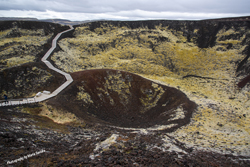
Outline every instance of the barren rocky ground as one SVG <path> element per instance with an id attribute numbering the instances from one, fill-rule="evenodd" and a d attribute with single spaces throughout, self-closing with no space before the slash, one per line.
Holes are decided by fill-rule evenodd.
<path id="1" fill-rule="evenodd" d="M 152 21 L 116 22 L 107 21 L 87 23 L 82 25 L 76 26 L 74 32 L 61 37 L 59 45 L 50 60 L 56 67 L 72 75 L 74 82 L 56 97 L 42 103 L 24 106 L 0 108 L 1 165 L 7 165 L 11 161 L 42 150 L 46 151 L 40 154 L 12 164 L 14 166 L 249 166 L 250 160 L 250 127 L 249 123 L 250 99 L 249 71 L 250 25 L 247 18 L 200 21 Z M 41 63 L 39 59 L 49 46 L 52 39 L 57 33 L 68 28 L 55 24 L 49 23 L 17 22 L 1 22 L 1 54 L 1 94 L 8 94 L 11 98 L 28 97 L 32 96 L 39 91 L 47 89 L 53 91 L 65 81 L 63 77 L 54 72 L 49 70 Z"/>

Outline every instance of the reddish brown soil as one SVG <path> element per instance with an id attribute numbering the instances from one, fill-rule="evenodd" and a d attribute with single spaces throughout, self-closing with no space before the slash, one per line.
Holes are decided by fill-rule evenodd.
<path id="1" fill-rule="evenodd" d="M 129 87 L 128 103 L 125 105 L 115 90 L 108 90 L 108 95 L 105 95 L 101 98 L 97 95 L 102 93 L 99 88 L 105 89 L 104 86 L 106 82 L 107 74 L 114 75 L 119 71 L 107 69 L 100 70 L 90 70 L 78 72 L 72 74 L 74 81 L 69 87 L 55 98 L 50 100 L 48 103 L 58 108 L 73 112 L 77 116 L 84 119 L 88 122 L 109 124 L 114 126 L 142 128 L 151 127 L 155 125 L 159 125 L 178 124 L 167 131 L 171 131 L 184 125 L 189 123 L 192 112 L 196 109 L 196 104 L 188 99 L 186 95 L 180 91 L 180 90 L 162 85 L 160 85 L 163 89 L 165 91 L 157 102 L 156 106 L 143 113 L 141 112 L 144 108 L 140 100 L 147 95 L 140 90 L 150 89 L 154 90 L 152 86 L 152 81 L 148 80 L 137 75 L 122 71 L 120 71 L 122 78 L 119 78 L 125 82 L 125 83 L 130 82 L 132 87 Z M 78 86 L 83 86 L 86 92 L 90 95 L 93 102 L 92 104 L 76 99 L 78 91 Z M 185 111 L 185 118 L 169 121 L 170 115 L 174 114 L 174 110 L 181 105 Z M 110 105 L 110 96 L 114 101 L 114 105 Z"/>
<path id="2" fill-rule="evenodd" d="M 248 76 L 242 79 L 237 85 L 239 88 L 243 88 L 246 84 L 250 82 L 250 75 L 248 75 Z"/>

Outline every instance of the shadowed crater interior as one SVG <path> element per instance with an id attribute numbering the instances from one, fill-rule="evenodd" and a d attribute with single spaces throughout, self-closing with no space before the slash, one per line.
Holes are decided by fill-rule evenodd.
<path id="1" fill-rule="evenodd" d="M 114 126 L 140 128 L 144 128 L 153 127 L 159 125 L 172 125 L 168 130 L 170 131 L 189 123 L 192 113 L 196 107 L 196 104 L 188 99 L 186 95 L 177 89 L 162 85 L 151 81 L 134 74 L 127 72 L 115 70 L 100 69 L 98 70 L 88 70 L 71 74 L 74 80 L 74 82 L 64 91 L 55 98 L 51 100 L 47 103 L 58 108 L 73 112 L 77 116 L 82 118 L 90 123 L 102 123 Z"/>

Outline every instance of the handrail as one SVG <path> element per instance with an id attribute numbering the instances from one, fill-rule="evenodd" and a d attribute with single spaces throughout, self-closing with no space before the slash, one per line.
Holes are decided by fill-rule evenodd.
<path id="1" fill-rule="evenodd" d="M 8 99 L 6 104 L 6 100 L 0 100 L 0 106 L 6 106 L 17 105 L 26 104 L 35 103 L 36 101 L 35 97 L 31 97 L 31 98 L 15 99 Z"/>

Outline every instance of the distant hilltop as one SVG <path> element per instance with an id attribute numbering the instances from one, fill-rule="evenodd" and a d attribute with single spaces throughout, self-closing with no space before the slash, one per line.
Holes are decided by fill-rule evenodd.
<path id="1" fill-rule="evenodd" d="M 34 21 L 38 21 L 38 19 L 36 18 L 28 18 L 14 17 L 0 17 L 0 21 L 4 21 L 15 20 L 21 20 Z"/>
<path id="2" fill-rule="evenodd" d="M 208 19 L 206 20 L 213 21 L 250 21 L 250 16 L 243 16 L 241 17 L 234 17 L 220 18 L 212 19 Z"/>
<path id="3" fill-rule="evenodd" d="M 64 25 L 79 25 L 85 23 L 100 21 L 112 21 L 110 20 L 101 19 L 99 20 L 92 20 L 78 21 L 74 21 L 63 19 L 42 19 L 40 20 L 36 18 L 32 18 L 12 17 L 0 17 L 0 21 L 36 21 L 47 22 L 59 24 Z M 202 20 L 194 20 L 197 21 L 250 21 L 250 16 L 243 16 L 241 17 L 236 17 L 218 18 L 214 18 Z M 191 20 L 180 20 L 183 21 L 193 21 Z M 126 20 L 129 21 L 134 21 L 132 20 Z M 148 20 L 144 20 L 142 21 L 146 21 Z"/>
<path id="4" fill-rule="evenodd" d="M 35 21 L 48 22 L 60 24 L 67 25 L 77 25 L 89 22 L 96 21 L 101 21 L 99 20 L 94 20 L 78 21 L 72 21 L 64 19 L 42 19 L 40 20 L 36 18 L 29 18 L 13 17 L 0 17 L 0 21 L 12 21 L 16 20 L 18 21 L 22 20 L 20 21 Z"/>

